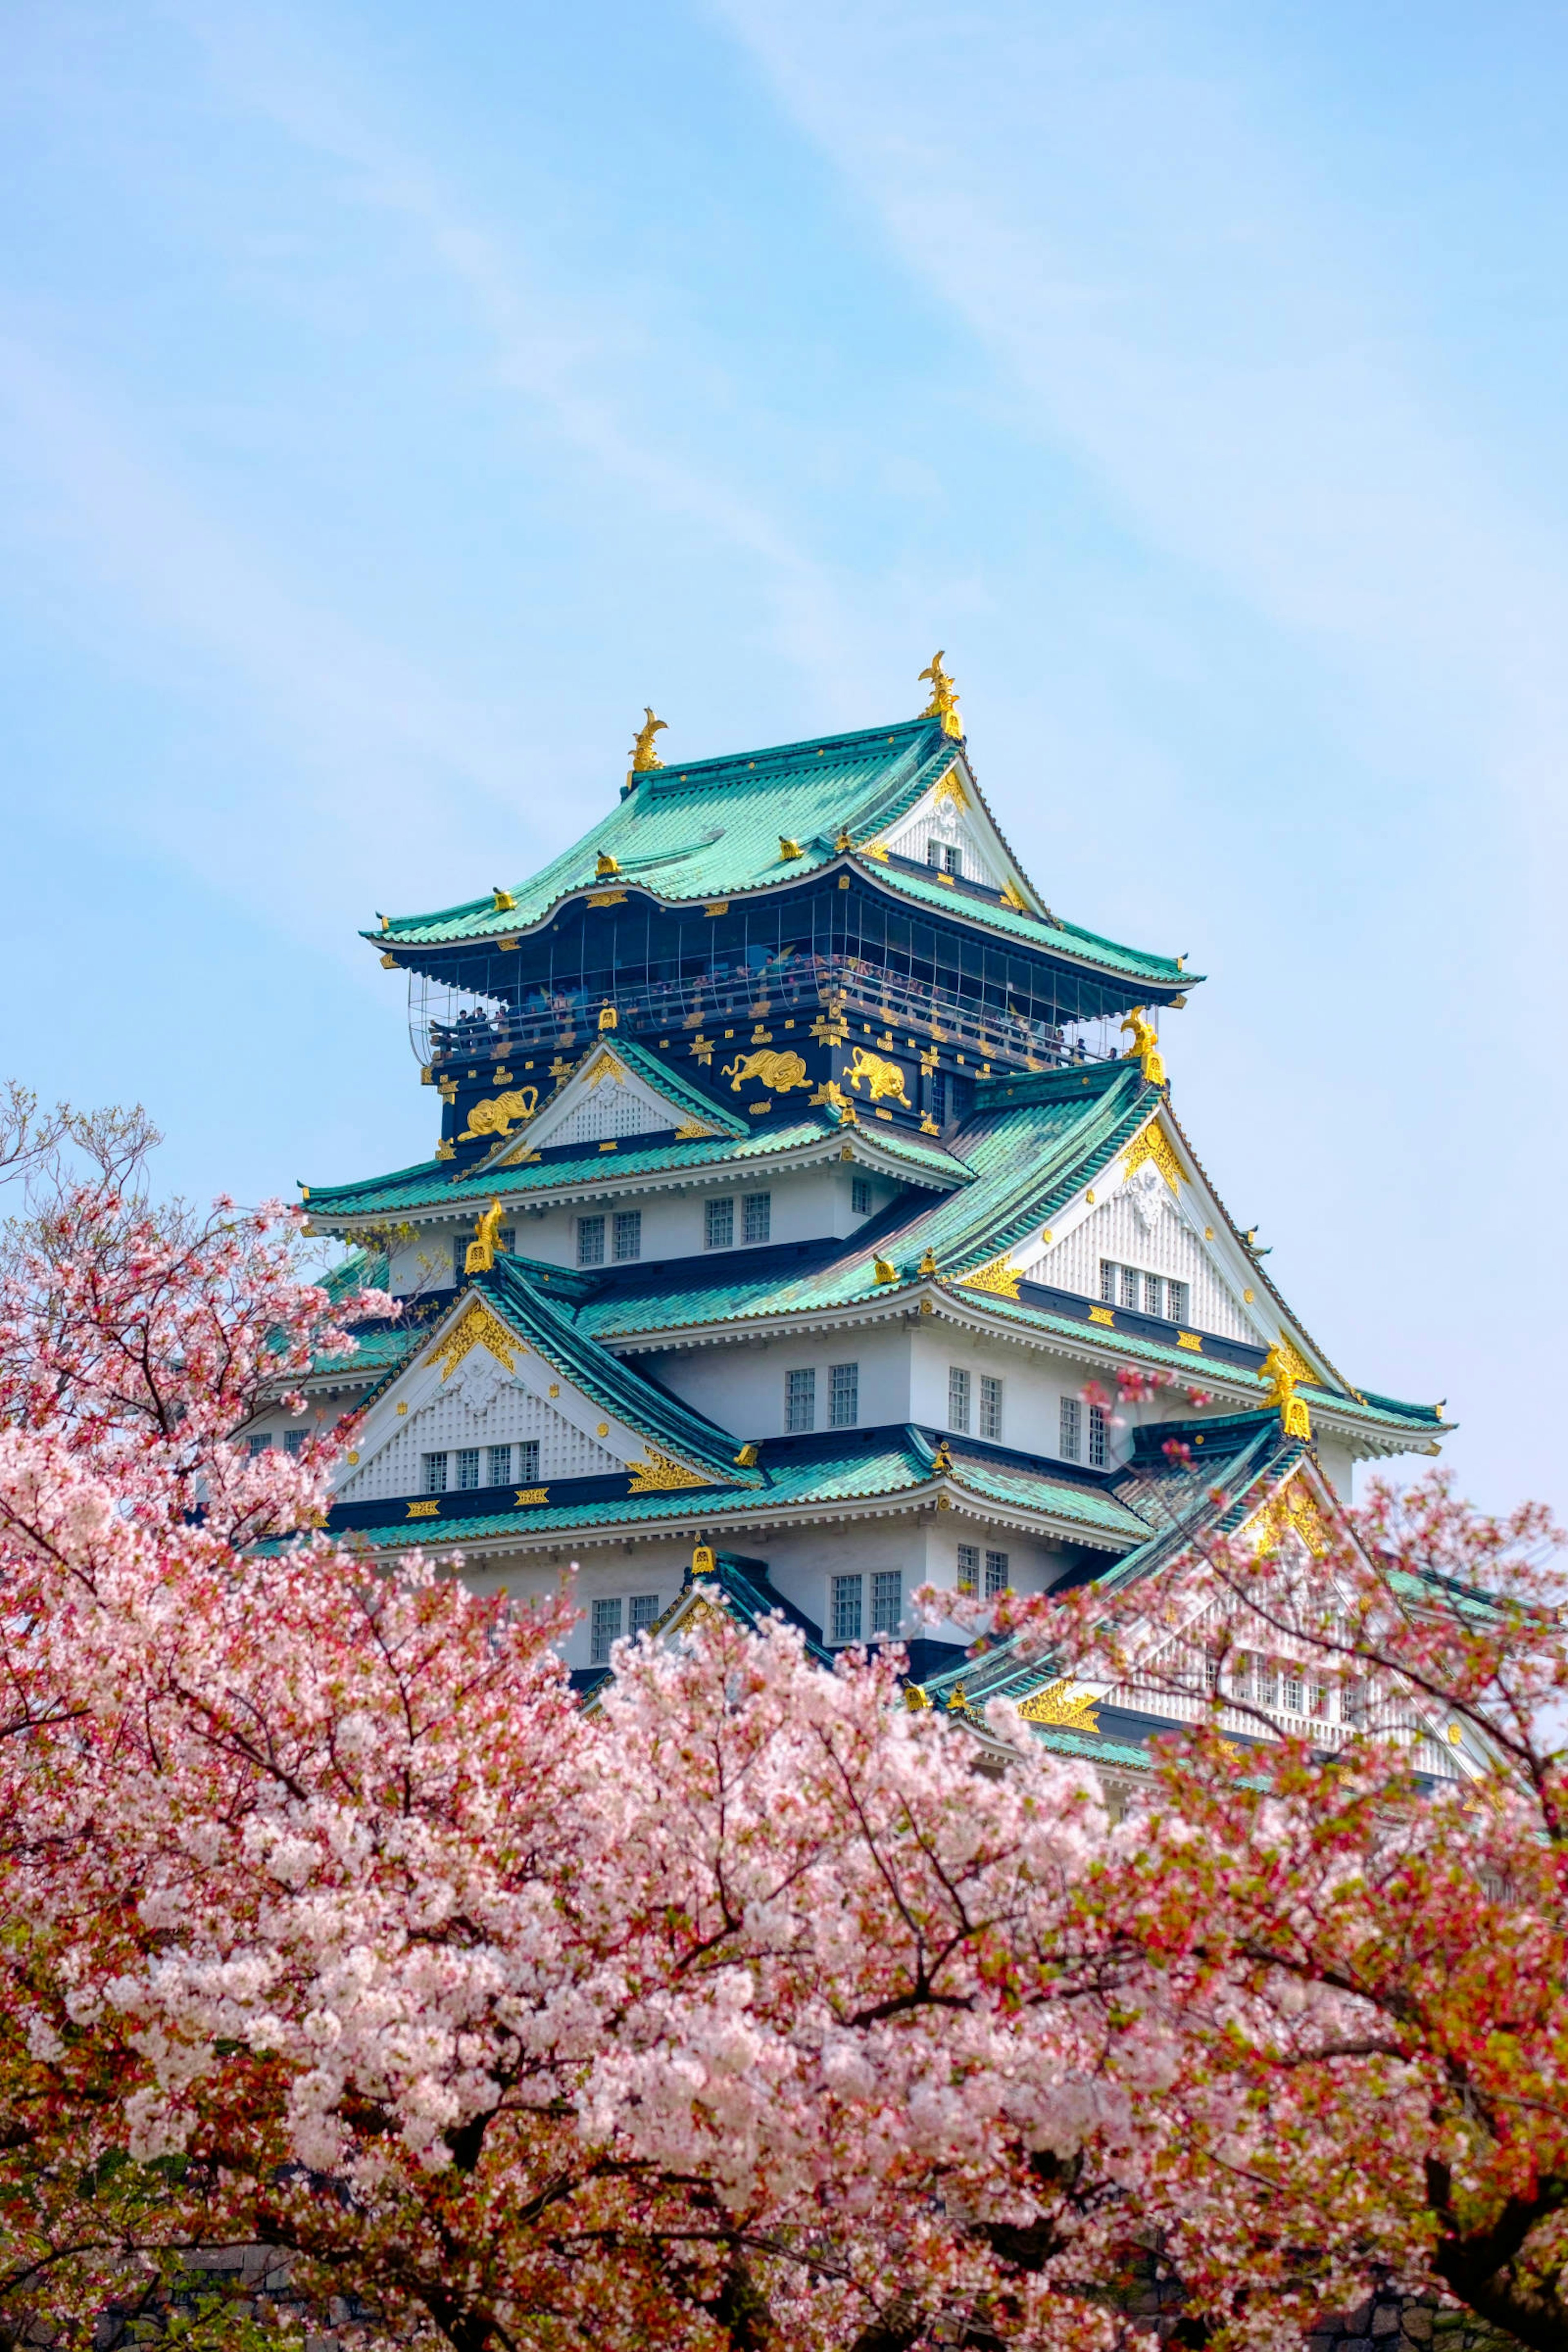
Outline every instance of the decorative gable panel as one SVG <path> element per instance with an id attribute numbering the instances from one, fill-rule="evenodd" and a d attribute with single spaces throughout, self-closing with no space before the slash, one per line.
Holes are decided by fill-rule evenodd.
<path id="1" fill-rule="evenodd" d="M 589 1432 L 481 1349 L 475 1349 L 446 1384 L 400 1419 L 392 1438 L 346 1481 L 335 1499 L 358 1502 L 416 1494 L 423 1485 L 422 1456 L 428 1452 L 535 1441 L 540 1446 L 539 1481 L 609 1475 L 623 1469 L 626 1463 Z"/>
<path id="2" fill-rule="evenodd" d="M 567 1080 L 557 1097 L 542 1111 L 527 1132 L 527 1150 L 532 1151 L 664 1131 L 700 1136 L 723 1131 L 696 1117 L 690 1108 L 666 1097 L 606 1043 L 593 1049 L 580 1068 Z"/>
<path id="3" fill-rule="evenodd" d="M 1062 1239 L 1038 1253 L 1023 1266 L 1025 1276 L 1098 1300 L 1101 1294 L 1100 1265 L 1106 1260 L 1180 1280 L 1189 1286 L 1189 1318 L 1194 1328 L 1251 1344 L 1261 1343 L 1262 1327 L 1249 1317 L 1202 1239 L 1182 1212 L 1154 1161 L 1146 1159 L 1131 1178 Z"/>

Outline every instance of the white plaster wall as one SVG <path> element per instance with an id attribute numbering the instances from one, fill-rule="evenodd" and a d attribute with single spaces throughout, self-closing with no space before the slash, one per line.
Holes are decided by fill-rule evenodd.
<path id="1" fill-rule="evenodd" d="M 1010 1583 L 1020 1593 L 1048 1590 L 1067 1566 L 1064 1554 L 1013 1529 L 990 1526 L 960 1513 L 946 1512 L 916 1518 L 913 1515 L 852 1524 L 773 1531 L 756 1549 L 768 1560 L 772 1581 L 781 1593 L 821 1626 L 830 1641 L 831 1579 L 837 1575 L 899 1570 L 906 1600 L 925 1581 L 944 1588 L 957 1585 L 957 1546 L 962 1541 L 1008 1554 Z M 920 1624 L 907 1615 L 904 1634 L 968 1640 L 954 1629 Z M 869 1624 L 872 1588 L 868 1580 L 863 1591 L 863 1622 Z"/>
<path id="2" fill-rule="evenodd" d="M 1348 1505 L 1353 1501 L 1354 1458 L 1346 1445 L 1340 1442 L 1317 1436 L 1315 1443 L 1315 1450 L 1320 1465 L 1332 1490 L 1339 1499 Z"/>
<path id="3" fill-rule="evenodd" d="M 744 1247 L 742 1200 L 748 1193 L 767 1192 L 771 1198 L 770 1240 L 776 1244 L 847 1236 L 868 1220 L 852 1211 L 852 1177 L 862 1172 L 843 1162 L 803 1170 L 756 1173 L 741 1180 L 731 1168 L 719 1177 L 676 1191 L 639 1192 L 630 1184 L 616 1186 L 609 1168 L 604 1191 L 563 1207 L 534 1208 L 506 1203 L 504 1223 L 515 1227 L 517 1252 L 549 1265 L 576 1265 L 578 1217 L 635 1208 L 642 1213 L 641 1261 L 701 1256 L 717 1260 L 729 1253 L 707 1251 L 705 1202 L 728 1194 L 735 1198 L 736 1248 Z M 453 1244 L 473 1238 L 476 1213 L 426 1228 L 393 1254 L 389 1279 L 394 1294 L 402 1297 L 450 1285 Z M 871 1184 L 873 1217 L 902 1189 L 875 1175 Z"/>
<path id="4" fill-rule="evenodd" d="M 1132 1180 L 1099 1205 L 1066 1238 L 1024 1260 L 1026 1276 L 1096 1299 L 1100 1298 L 1101 1259 L 1182 1280 L 1190 1286 L 1190 1320 L 1193 1328 L 1258 1345 L 1263 1335 L 1228 1286 L 1202 1239 L 1179 1211 L 1163 1179 L 1150 1162 Z"/>
<path id="5" fill-rule="evenodd" d="M 1089 1364 L 969 1334 L 934 1318 L 917 1326 L 911 1368 L 911 1420 L 942 1428 L 949 1426 L 949 1367 L 965 1368 L 971 1374 L 971 1434 L 979 1436 L 979 1378 L 983 1373 L 1004 1381 L 1001 1444 L 1012 1449 L 1054 1458 L 1058 1455 L 1061 1397 L 1079 1396 L 1091 1375 Z M 1127 1450 L 1127 1431 L 1111 1426 L 1107 1466 L 1114 1466 Z"/>
<path id="6" fill-rule="evenodd" d="M 784 1434 L 786 1372 L 812 1366 L 816 1370 L 816 1428 L 828 1428 L 829 1366 L 852 1361 L 859 1365 L 858 1427 L 869 1427 L 908 1420 L 910 1326 L 897 1323 L 812 1337 L 731 1341 L 717 1347 L 637 1356 L 635 1363 L 689 1404 L 745 1441 Z"/>
<path id="7" fill-rule="evenodd" d="M 474 1349 L 453 1380 L 412 1409 L 389 1441 L 344 1479 L 338 1499 L 355 1502 L 418 1494 L 423 1484 L 422 1455 L 426 1452 L 535 1440 L 540 1444 L 539 1481 L 611 1475 L 624 1467 L 620 1457 L 517 1379 L 501 1374 L 484 1350 Z M 462 1378 L 469 1361 L 500 1375 L 467 1391 Z M 486 1464 L 480 1462 L 481 1484 L 489 1484 Z"/>

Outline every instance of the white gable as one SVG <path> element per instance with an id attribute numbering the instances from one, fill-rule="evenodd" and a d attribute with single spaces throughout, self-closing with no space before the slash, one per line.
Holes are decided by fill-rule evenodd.
<path id="1" fill-rule="evenodd" d="M 335 1499 L 364 1501 L 420 1493 L 423 1455 L 429 1452 L 536 1441 L 540 1448 L 538 1481 L 613 1474 L 647 1454 L 648 1446 L 637 1432 L 609 1415 L 512 1332 L 478 1294 L 470 1292 L 390 1388 L 374 1403 Z M 490 1484 L 481 1461 L 480 1484 Z"/>
<path id="2" fill-rule="evenodd" d="M 1098 1300 L 1102 1296 L 1101 1267 L 1104 1262 L 1177 1279 L 1189 1287 L 1188 1320 L 1197 1328 L 1250 1344 L 1260 1344 L 1263 1333 L 1223 1276 L 1199 1230 L 1184 1213 L 1152 1160 L 1146 1160 L 1108 1199 L 1100 1201 L 1067 1236 L 1037 1250 L 1023 1269 L 1027 1277 Z"/>
<path id="3" fill-rule="evenodd" d="M 521 1138 L 498 1153 L 487 1165 L 515 1164 L 544 1148 L 556 1148 L 675 1129 L 680 1135 L 697 1137 L 721 1131 L 670 1098 L 629 1066 L 608 1043 L 597 1044 L 552 1101 L 529 1122 Z"/>
<path id="4" fill-rule="evenodd" d="M 919 799 L 914 808 L 870 845 L 922 864 L 933 864 L 938 871 L 951 869 L 950 851 L 957 850 L 962 876 L 998 890 L 1010 887 L 1022 902 L 1034 903 L 1033 897 L 977 799 L 965 783 L 957 765 Z M 936 844 L 937 857 L 931 856 L 931 844 Z"/>

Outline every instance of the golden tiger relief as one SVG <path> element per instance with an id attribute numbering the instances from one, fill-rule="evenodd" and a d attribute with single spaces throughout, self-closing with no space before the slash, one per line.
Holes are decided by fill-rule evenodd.
<path id="1" fill-rule="evenodd" d="M 897 1063 L 868 1052 L 858 1045 L 853 1050 L 850 1066 L 847 1074 L 849 1085 L 858 1091 L 863 1078 L 868 1082 L 871 1102 L 886 1098 L 896 1100 L 905 1108 L 914 1108 L 905 1091 L 903 1069 Z"/>
<path id="2" fill-rule="evenodd" d="M 505 1092 L 495 1097 L 481 1099 L 471 1106 L 467 1128 L 459 1135 L 457 1140 L 465 1141 L 490 1136 L 503 1138 L 510 1134 L 512 1123 L 525 1123 L 535 1115 L 538 1099 L 538 1088 L 529 1086 L 519 1090 Z"/>
<path id="3" fill-rule="evenodd" d="M 743 1081 L 755 1077 L 773 1093 L 782 1093 L 795 1087 L 805 1087 L 808 1083 L 805 1062 L 797 1053 L 760 1050 L 744 1055 L 738 1055 L 732 1063 L 721 1068 L 721 1076 L 731 1078 L 731 1090 L 738 1092 Z"/>

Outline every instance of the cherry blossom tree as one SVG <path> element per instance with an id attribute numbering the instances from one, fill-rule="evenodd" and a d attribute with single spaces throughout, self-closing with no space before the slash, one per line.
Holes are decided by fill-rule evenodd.
<path id="1" fill-rule="evenodd" d="M 1116 2333 L 1104 2289 L 1124 2256 L 1142 2028 L 1121 1994 L 1127 1966 L 1080 1897 L 1104 1825 L 1092 1780 L 1043 1756 L 1002 1712 L 1013 1768 L 982 1775 L 967 1735 L 903 1708 L 889 1660 L 819 1672 L 785 1629 L 752 1635 L 718 1612 L 684 1645 L 630 1649 L 596 1713 L 576 1705 L 558 1659 L 571 1600 L 526 1608 L 473 1599 L 447 1563 L 381 1565 L 322 1534 L 323 1475 L 350 1427 L 253 1458 L 234 1438 L 258 1404 L 349 1340 L 339 1318 L 389 1308 L 374 1297 L 334 1301 L 302 1274 L 288 1214 L 161 1211 L 104 1168 L 44 1187 L 0 1274 L 0 1843 L 7 1927 L 0 1940 L 0 2315 L 84 2343 L 103 2304 L 147 2300 L 183 2252 L 258 2240 L 287 2253 L 310 2293 L 363 2297 L 387 2343 L 845 2347 L 895 2352 L 979 2326 L 997 2344 L 1100 2347 Z"/>

